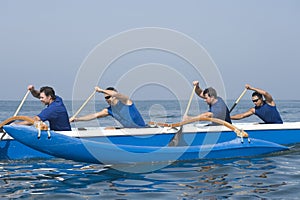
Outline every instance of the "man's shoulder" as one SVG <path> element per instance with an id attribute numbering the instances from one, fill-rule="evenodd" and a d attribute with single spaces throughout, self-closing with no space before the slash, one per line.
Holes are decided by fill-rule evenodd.
<path id="1" fill-rule="evenodd" d="M 217 97 L 217 104 L 220 105 L 226 105 L 224 100 L 220 97 Z"/>
<path id="2" fill-rule="evenodd" d="M 64 103 L 63 104 L 63 100 L 60 96 L 56 96 L 56 98 L 54 102 L 58 105 L 63 105 Z"/>
<path id="3" fill-rule="evenodd" d="M 223 98 L 219 96 L 218 95 L 217 99 L 223 101 L 224 102 Z"/>
<path id="4" fill-rule="evenodd" d="M 59 96 L 57 95 L 55 96 L 57 101 L 62 101 L 62 98 Z"/>
<path id="5" fill-rule="evenodd" d="M 56 98 L 54 102 L 49 105 L 49 107 L 55 108 L 54 107 L 60 108 L 61 107 L 65 107 L 65 106 L 61 97 L 57 96 L 56 97 Z"/>

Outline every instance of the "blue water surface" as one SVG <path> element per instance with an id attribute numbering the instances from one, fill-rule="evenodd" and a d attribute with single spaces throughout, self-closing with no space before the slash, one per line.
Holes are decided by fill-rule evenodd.
<path id="1" fill-rule="evenodd" d="M 47 159 L 5 160 L 0 160 L 0 199 L 26 198 L 31 199 L 148 199 L 271 199 L 298 199 L 300 195 L 299 189 L 300 185 L 300 145 L 295 145 L 290 151 L 277 153 L 262 157 L 233 159 L 205 160 L 171 163 L 150 163 L 127 166 L 120 166 L 116 167 L 75 162 L 57 158 Z M 180 106 L 188 104 L 175 101 L 137 101 L 136 104 L 146 121 L 158 121 L 179 122 L 186 108 Z M 300 101 L 277 101 L 277 105 L 284 121 L 300 121 Z M 0 120 L 2 121 L 12 116 L 19 105 L 19 101 L 0 101 Z M 37 114 L 43 107 L 39 101 L 26 101 L 19 114 L 33 116 Z M 80 126 L 105 126 L 118 125 L 110 118 L 106 118 L 76 125 Z M 102 102 L 85 106 L 80 115 L 86 114 L 101 109 L 106 105 Z M 207 110 L 207 106 L 202 102 L 192 105 L 189 114 L 192 115 Z M 233 113 L 243 112 L 252 106 L 251 101 L 240 101 Z M 66 105 L 71 116 L 83 102 L 77 102 L 74 106 L 76 110 L 72 112 L 72 101 L 65 101 Z M 137 172 L 152 168 L 157 170 L 145 173 L 128 173 L 128 168 Z M 261 122 L 257 117 L 253 116 L 242 122 Z M 229 108 L 235 101 L 228 101 Z"/>

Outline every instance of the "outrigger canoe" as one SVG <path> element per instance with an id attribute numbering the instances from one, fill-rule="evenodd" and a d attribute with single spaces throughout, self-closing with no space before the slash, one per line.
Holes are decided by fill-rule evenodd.
<path id="1" fill-rule="evenodd" d="M 275 152 L 288 150 L 288 147 L 274 142 L 275 140 L 278 142 L 283 141 L 284 145 L 300 142 L 300 135 L 299 122 L 297 132 L 294 125 L 285 125 L 285 130 L 281 129 L 276 125 L 268 129 L 259 125 L 251 125 L 251 130 L 247 130 L 248 134 L 244 131 L 242 126 L 238 128 L 221 120 L 210 118 L 200 119 L 200 120 L 217 122 L 225 126 L 209 126 L 202 124 L 187 124 L 189 121 L 174 127 L 179 124 L 166 124 L 152 123 L 155 127 L 143 128 L 127 128 L 108 130 L 102 127 L 97 128 L 75 129 L 71 131 L 51 131 L 46 129 L 42 130 L 33 126 L 13 125 L 5 125 L 3 128 L 14 140 L 32 149 L 51 156 L 77 161 L 90 163 L 113 164 L 125 164 L 141 162 L 170 162 L 182 160 L 217 159 L 254 156 L 258 156 L 268 154 Z M 297 140 L 280 140 L 279 136 L 281 131 L 281 137 L 288 137 L 288 134 L 298 134 Z M 276 139 L 269 135 L 276 132 Z M 266 140 L 262 137 L 265 137 L 273 140 Z M 252 138 L 252 134 L 258 136 Z"/>

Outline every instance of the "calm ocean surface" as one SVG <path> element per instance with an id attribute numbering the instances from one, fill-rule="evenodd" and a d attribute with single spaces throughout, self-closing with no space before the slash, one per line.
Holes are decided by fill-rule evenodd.
<path id="1" fill-rule="evenodd" d="M 161 169 L 147 173 L 128 173 L 111 168 L 107 166 L 76 162 L 60 159 L 0 160 L 0 199 L 7 199 L 23 198 L 36 199 L 138 199 L 222 199 L 226 198 L 233 199 L 300 199 L 300 145 L 296 145 L 291 151 L 268 156 L 243 159 L 225 160 L 209 160 L 193 162 L 180 162 L 171 164 Z M 177 122 L 181 120 L 181 116 L 185 109 L 186 102 L 181 104 L 176 101 L 137 101 L 136 105 L 140 110 L 146 121 L 158 121 Z M 277 106 L 284 121 L 300 121 L 300 101 L 277 101 Z M 0 122 L 12 116 L 19 105 L 20 101 L 0 101 Z M 19 114 L 33 116 L 37 114 L 44 106 L 37 100 L 35 101 L 26 101 Z M 117 125 L 109 118 L 80 123 L 79 126 L 95 126 L 96 122 L 103 126 Z M 232 114 L 244 111 L 252 106 L 252 102 L 244 100 L 240 102 L 234 110 Z M 107 105 L 99 103 L 95 105 L 90 104 L 85 107 L 79 115 L 86 114 L 102 108 Z M 194 101 L 190 109 L 190 115 L 207 110 L 207 106 L 202 102 L 197 107 Z M 71 101 L 65 101 L 70 116 L 77 111 L 82 102 L 78 102 L 73 111 Z M 254 116 L 240 122 L 261 122 L 258 118 Z M 230 108 L 234 101 L 227 101 Z M 150 166 L 142 165 L 137 168 L 145 168 Z"/>

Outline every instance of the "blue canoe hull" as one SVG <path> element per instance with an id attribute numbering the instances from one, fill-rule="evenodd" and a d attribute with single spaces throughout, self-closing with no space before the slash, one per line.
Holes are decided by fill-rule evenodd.
<path id="1" fill-rule="evenodd" d="M 159 146 L 152 146 L 151 142 L 146 138 L 139 138 L 127 136 L 117 137 L 107 137 L 81 138 L 71 137 L 51 131 L 50 132 L 51 137 L 49 139 L 47 131 L 41 131 L 41 137 L 37 138 L 38 132 L 35 128 L 26 126 L 10 126 L 4 126 L 5 131 L 16 140 L 25 145 L 37 151 L 57 157 L 82 162 L 108 164 L 124 164 L 142 162 L 159 162 L 185 160 L 208 159 L 216 159 L 240 157 L 255 156 L 267 154 L 279 151 L 283 151 L 288 149 L 287 147 L 270 142 L 258 139 L 250 138 L 250 143 L 247 139 L 235 138 L 213 144 L 208 143 L 200 145 L 194 144 L 187 146 L 168 147 L 167 143 L 163 143 Z M 137 139 L 140 143 L 126 143 L 126 140 L 120 141 L 121 137 L 126 138 L 130 138 L 130 141 Z M 171 137 L 173 135 L 158 135 L 157 137 Z M 153 137 L 149 138 L 154 141 Z M 114 140 L 119 142 L 111 142 Z M 160 141 L 158 138 L 155 141 Z"/>
<path id="2" fill-rule="evenodd" d="M 11 140 L 4 140 L 0 142 L 0 160 L 10 160 L 29 159 L 40 159 L 38 158 L 45 159 L 51 158 L 54 157 L 49 155 L 33 149 L 19 142 L 20 141 L 9 139 Z"/>

